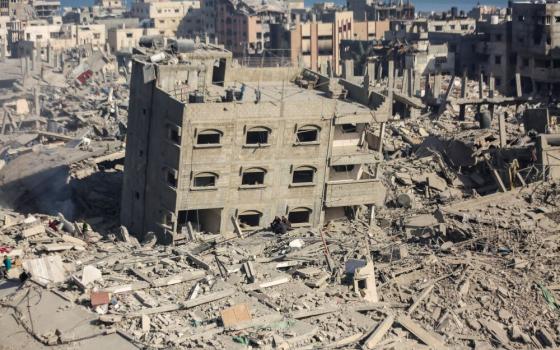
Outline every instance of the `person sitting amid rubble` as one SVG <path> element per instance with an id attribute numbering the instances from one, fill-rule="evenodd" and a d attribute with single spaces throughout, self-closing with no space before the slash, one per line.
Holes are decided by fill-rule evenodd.
<path id="1" fill-rule="evenodd" d="M 284 223 L 282 221 L 278 216 L 276 216 L 271 224 L 271 230 L 276 234 L 284 234 L 287 232 L 288 226 Z"/>

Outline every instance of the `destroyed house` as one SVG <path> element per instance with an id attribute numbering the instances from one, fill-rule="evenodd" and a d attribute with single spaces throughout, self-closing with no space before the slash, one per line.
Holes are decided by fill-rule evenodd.
<path id="1" fill-rule="evenodd" d="M 377 165 L 381 158 L 378 145 L 379 135 L 371 134 L 370 125 L 387 121 L 390 106 L 384 95 L 343 80 L 331 79 L 312 71 L 293 68 L 252 68 L 233 66 L 230 52 L 207 46 L 195 50 L 186 57 L 173 57 L 169 59 L 179 64 L 151 64 L 147 55 L 136 55 L 133 61 L 129 119 L 121 216 L 122 223 L 136 236 L 153 230 L 164 242 L 181 238 L 193 231 L 207 233 L 224 233 L 267 228 L 275 216 L 286 216 L 294 226 L 316 227 L 329 220 L 352 212 L 362 205 L 382 204 L 386 192 L 376 174 Z"/>

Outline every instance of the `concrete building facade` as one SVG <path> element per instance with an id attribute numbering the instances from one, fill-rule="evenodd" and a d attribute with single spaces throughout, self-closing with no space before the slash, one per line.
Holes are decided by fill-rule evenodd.
<path id="1" fill-rule="evenodd" d="M 547 1 L 541 3 L 517 2 L 511 3 L 512 17 L 512 26 L 511 49 L 513 57 L 511 64 L 515 64 L 516 70 L 521 74 L 522 90 L 527 93 L 532 92 L 544 95 L 560 93 L 560 3 Z"/>
<path id="2" fill-rule="evenodd" d="M 354 19 L 361 21 L 371 20 L 372 21 L 378 21 L 396 19 L 406 19 L 410 20 L 415 18 L 415 8 L 410 0 L 402 1 L 404 0 L 396 0 L 382 1 L 382 2 L 375 0 L 347 0 L 347 6 L 348 10 L 352 11 Z"/>
<path id="3" fill-rule="evenodd" d="M 379 138 L 370 131 L 370 126 L 388 121 L 389 104 L 384 96 L 344 80 L 333 79 L 309 70 L 300 71 L 294 68 L 251 68 L 230 66 L 231 54 L 214 49 L 189 53 L 189 65 L 157 65 L 151 82 L 145 83 L 145 65 L 137 59 L 133 64 L 121 216 L 122 224 L 139 236 L 149 231 L 155 232 L 161 241 L 173 241 L 189 230 L 189 224 L 196 232 L 223 233 L 267 227 L 275 216 L 286 216 L 294 225 L 316 227 L 330 219 L 342 216 L 362 205 L 382 204 L 386 192 L 376 176 L 376 165 L 382 157 L 377 151 Z"/>
<path id="4" fill-rule="evenodd" d="M 333 71 L 336 75 L 341 73 L 340 55 L 340 44 L 342 40 L 364 40 L 369 41 L 382 38 L 384 34 L 389 28 L 389 21 L 374 21 L 358 22 L 353 19 L 353 13 L 349 11 L 338 11 L 333 13 L 330 18 L 325 17 L 320 21 L 316 21 L 314 16 L 310 21 L 302 22 L 297 19 L 290 31 L 289 44 L 287 45 L 290 51 L 292 63 L 295 65 L 300 64 L 313 70 L 318 70 L 323 66 L 329 64 L 333 67 Z"/>
<path id="5" fill-rule="evenodd" d="M 181 28 L 184 24 L 184 19 L 191 10 L 195 10 L 200 8 L 200 0 L 164 1 L 145 1 L 141 0 L 132 3 L 130 12 L 132 16 L 149 22 L 149 27 L 157 29 L 159 34 L 172 37 L 178 36 L 181 32 Z"/>

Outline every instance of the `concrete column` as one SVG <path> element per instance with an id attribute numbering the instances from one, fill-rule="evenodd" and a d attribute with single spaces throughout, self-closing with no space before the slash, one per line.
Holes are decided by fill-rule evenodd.
<path id="1" fill-rule="evenodd" d="M 406 72 L 407 72 L 407 86 L 408 88 L 407 93 L 409 97 L 413 96 L 415 92 L 414 87 L 413 79 L 414 79 L 413 75 L 413 71 L 410 67 Z"/>
<path id="2" fill-rule="evenodd" d="M 4 41 L 0 41 L 0 61 L 5 61 L 6 55 L 6 43 Z"/>
<path id="3" fill-rule="evenodd" d="M 413 80 L 413 93 L 414 95 L 418 94 L 419 95 L 421 94 L 420 90 L 421 90 L 420 86 L 421 82 L 421 74 L 419 74 L 415 71 L 413 69 L 410 73 L 414 75 Z"/>
<path id="4" fill-rule="evenodd" d="M 33 72 L 37 68 L 36 55 L 36 49 L 33 49 L 32 53 L 31 54 L 31 69 Z"/>
<path id="5" fill-rule="evenodd" d="M 441 94 L 441 83 L 442 77 L 440 73 L 439 73 L 435 75 L 434 80 L 434 84 L 433 95 L 435 98 L 439 98 Z"/>
<path id="6" fill-rule="evenodd" d="M 324 75 L 328 75 L 328 64 L 326 62 L 322 62 L 320 68 L 320 73 Z"/>
<path id="7" fill-rule="evenodd" d="M 390 60 L 389 62 L 388 60 L 388 88 L 392 95 L 392 90 L 394 83 L 394 61 Z"/>
<path id="8" fill-rule="evenodd" d="M 383 140 L 385 132 L 386 127 L 386 123 L 385 122 L 381 122 L 381 127 L 379 135 L 379 141 L 377 149 L 377 151 L 381 153 L 383 150 Z"/>
<path id="9" fill-rule="evenodd" d="M 35 112 L 36 116 L 40 116 L 41 112 L 40 99 L 40 89 L 37 85 L 34 89 L 34 98 Z"/>
<path id="10" fill-rule="evenodd" d="M 106 44 L 106 51 L 107 55 L 111 55 L 111 48 L 108 42 Z"/>
<path id="11" fill-rule="evenodd" d="M 505 113 L 501 113 L 499 116 L 499 133 L 500 147 L 504 149 L 507 145 L 507 137 L 506 122 Z"/>
<path id="12" fill-rule="evenodd" d="M 369 83 L 372 84 L 375 82 L 375 73 L 376 75 L 375 67 L 375 63 L 373 62 L 368 62 L 367 67 L 367 71 L 369 79 Z"/>
<path id="13" fill-rule="evenodd" d="M 344 79 L 349 79 L 354 76 L 354 64 L 353 60 L 344 60 L 343 65 L 343 70 L 342 75 Z"/>
<path id="14" fill-rule="evenodd" d="M 495 79 L 493 75 L 490 75 L 489 80 L 489 97 L 492 98 L 494 97 L 495 91 Z"/>
<path id="15" fill-rule="evenodd" d="M 29 76 L 30 72 L 30 60 L 29 56 L 26 56 L 25 59 L 25 77 Z"/>
<path id="16" fill-rule="evenodd" d="M 481 73 L 479 77 L 479 82 L 478 80 L 479 86 L 479 98 L 482 99 L 483 97 L 483 85 L 484 75 Z"/>
<path id="17" fill-rule="evenodd" d="M 467 72 L 466 68 L 464 68 L 463 73 L 461 80 L 461 98 L 465 98 L 466 97 L 467 79 Z M 466 106 L 464 105 L 460 105 L 459 120 L 464 122 L 465 118 L 465 112 Z"/>
<path id="18" fill-rule="evenodd" d="M 516 89 L 516 94 L 518 98 L 522 96 L 523 92 L 522 89 L 520 73 L 516 73 L 515 75 Z"/>

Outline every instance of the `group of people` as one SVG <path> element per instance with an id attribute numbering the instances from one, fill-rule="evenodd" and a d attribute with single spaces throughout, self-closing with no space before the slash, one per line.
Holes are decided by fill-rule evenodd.
<path id="1" fill-rule="evenodd" d="M 280 217 L 276 216 L 270 226 L 272 231 L 276 234 L 284 234 L 289 230 L 292 228 L 290 223 L 286 217 L 284 216 Z"/>

